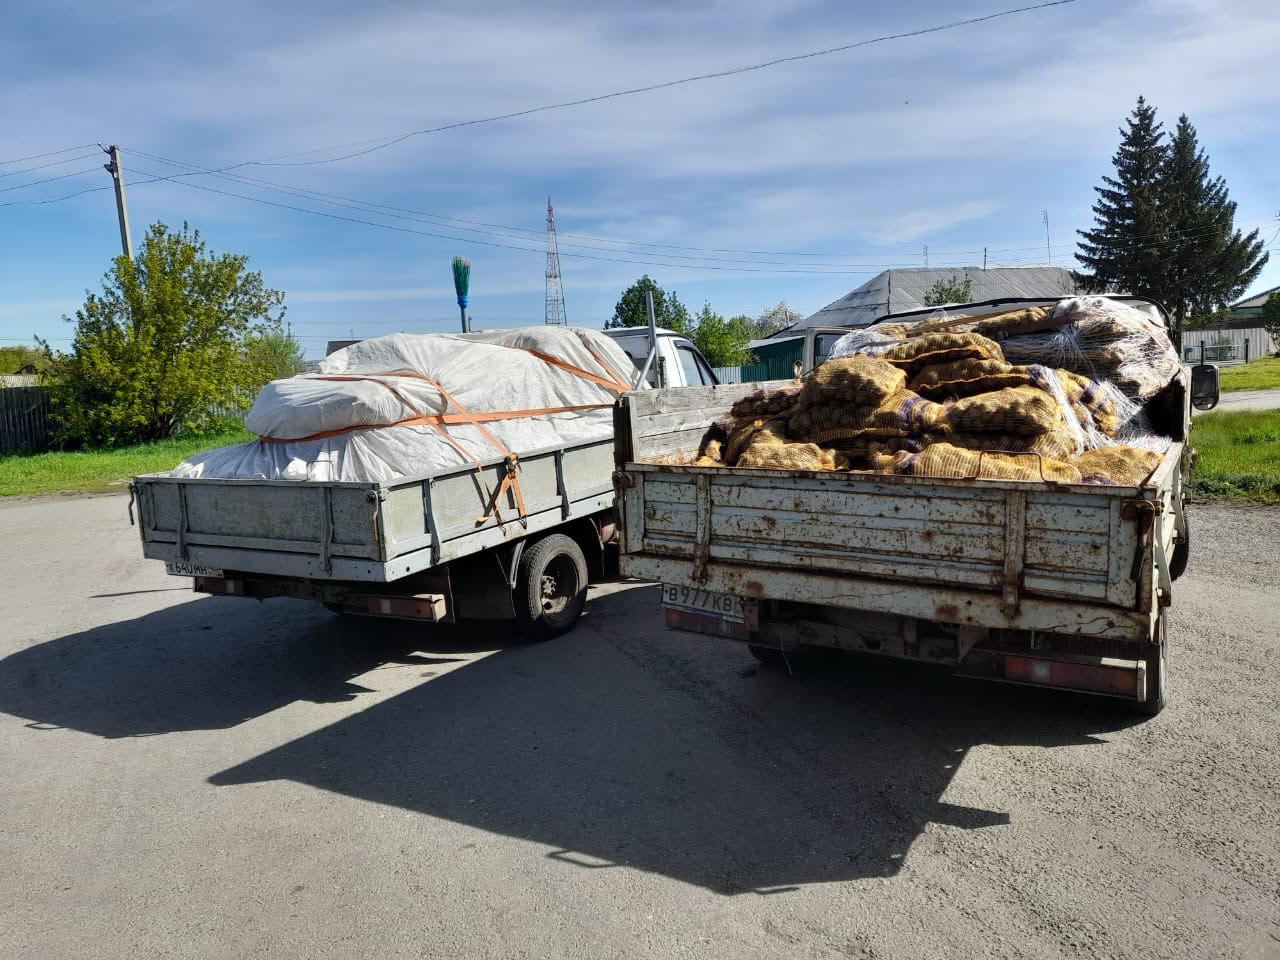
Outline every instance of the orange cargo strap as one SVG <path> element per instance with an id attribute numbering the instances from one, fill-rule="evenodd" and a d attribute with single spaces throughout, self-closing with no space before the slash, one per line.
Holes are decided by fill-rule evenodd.
<path id="1" fill-rule="evenodd" d="M 608 377 L 602 377 L 560 359 L 531 348 L 503 344 L 499 346 L 528 353 L 551 366 L 561 369 L 615 392 L 622 393 L 630 391 L 631 387 L 593 350 L 584 343 L 583 345 L 591 355 L 607 373 Z"/>
<path id="2" fill-rule="evenodd" d="M 510 490 L 516 502 L 519 517 L 524 523 L 527 513 L 516 472 L 519 467 L 518 457 L 504 446 L 481 422 L 558 412 L 605 407 L 609 404 L 599 404 L 482 414 L 472 414 L 464 409 L 440 383 L 422 374 L 408 371 L 396 371 L 376 374 L 316 376 L 309 379 L 344 382 L 368 381 L 379 384 L 416 415 L 390 424 L 360 425 L 321 432 L 300 438 L 281 438 L 260 436 L 263 443 L 283 443 L 322 439 L 360 430 L 395 426 L 428 425 L 482 472 L 483 464 L 443 429 L 446 423 L 470 423 L 505 457 L 506 473 L 491 497 L 488 509 L 476 522 L 481 525 L 492 517 L 501 524 L 500 503 L 502 495 Z M 380 377 L 399 376 L 420 379 L 438 390 L 445 402 L 458 410 L 457 414 L 426 415 L 393 386 Z"/>

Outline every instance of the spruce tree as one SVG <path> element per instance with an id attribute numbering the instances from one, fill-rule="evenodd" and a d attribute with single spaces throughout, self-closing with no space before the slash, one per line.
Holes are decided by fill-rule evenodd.
<path id="1" fill-rule="evenodd" d="M 1161 202 L 1169 238 L 1165 248 L 1165 303 L 1173 313 L 1173 329 L 1180 333 L 1187 321 L 1209 314 L 1239 296 L 1256 278 L 1268 259 L 1256 230 L 1246 236 L 1234 228 L 1235 206 L 1221 177 L 1211 178 L 1208 159 L 1198 143 L 1197 133 L 1185 113 L 1179 118 L 1162 176 Z"/>
<path id="2" fill-rule="evenodd" d="M 1113 159 L 1115 177 L 1103 177 L 1103 185 L 1096 188 L 1098 198 L 1093 207 L 1096 226 L 1091 230 L 1078 232 L 1082 238 L 1076 256 L 1084 269 L 1076 274 L 1077 282 L 1087 289 L 1102 291 L 1110 289 L 1160 299 L 1161 262 L 1160 242 L 1166 229 L 1160 206 L 1161 178 L 1168 152 L 1155 109 L 1140 96 L 1125 129 L 1121 129 L 1122 141 Z"/>
<path id="3" fill-rule="evenodd" d="M 1209 316 L 1245 290 L 1269 260 L 1256 230 L 1246 236 L 1234 227 L 1236 204 L 1230 200 L 1223 179 L 1211 177 L 1207 158 L 1186 115 L 1182 115 L 1170 143 L 1166 144 L 1155 110 L 1140 96 L 1113 160 L 1116 176 L 1103 178 L 1094 207 L 1095 229 L 1080 232 L 1081 240 L 1076 256 L 1084 268 L 1075 278 L 1085 289 L 1117 291 L 1152 298 L 1168 307 L 1174 342 L 1180 346 L 1181 332 L 1188 323 Z"/>

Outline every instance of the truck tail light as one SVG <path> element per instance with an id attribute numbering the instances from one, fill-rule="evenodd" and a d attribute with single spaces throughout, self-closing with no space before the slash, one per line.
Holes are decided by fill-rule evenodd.
<path id="1" fill-rule="evenodd" d="M 245 581 L 241 580 L 222 577 L 202 576 L 195 576 L 193 580 L 193 591 L 197 592 L 218 595 L 245 596 Z"/>
<path id="2" fill-rule="evenodd" d="M 1014 682 L 1095 692 L 1141 699 L 1145 694 L 1145 675 L 1140 664 L 1118 663 L 1084 663 L 1045 659 L 1015 655 L 1004 655 L 1004 679 Z"/>

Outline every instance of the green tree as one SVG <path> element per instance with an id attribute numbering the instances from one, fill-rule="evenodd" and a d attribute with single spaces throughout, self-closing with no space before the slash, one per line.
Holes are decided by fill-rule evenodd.
<path id="1" fill-rule="evenodd" d="M 1085 268 L 1075 276 L 1080 286 L 1094 291 L 1119 290 L 1136 295 L 1161 297 L 1160 272 L 1164 257 L 1159 245 L 1166 226 L 1160 203 L 1161 178 L 1168 152 L 1155 109 L 1139 96 L 1135 109 L 1122 133 L 1121 143 L 1113 159 L 1115 177 L 1103 176 L 1103 185 L 1095 188 L 1098 198 L 1093 207 L 1095 228 L 1078 232 L 1081 237 L 1076 258 Z"/>
<path id="2" fill-rule="evenodd" d="M 303 371 L 306 366 L 302 344 L 290 332 L 276 326 L 267 328 L 249 335 L 245 340 L 244 349 L 245 362 L 249 365 L 251 386 L 257 388 L 273 380 L 287 378 Z"/>
<path id="3" fill-rule="evenodd" d="M 972 279 L 966 274 L 962 279 L 953 273 L 948 279 L 936 281 L 926 292 L 923 300 L 924 306 L 935 306 L 954 303 L 968 303 L 971 299 Z"/>
<path id="4" fill-rule="evenodd" d="M 1238 296 L 1255 280 L 1268 259 L 1256 230 L 1246 237 L 1234 227 L 1236 204 L 1230 200 L 1224 180 L 1210 176 L 1208 159 L 1199 145 L 1196 131 L 1185 114 L 1179 117 L 1162 175 L 1161 200 L 1168 238 L 1162 270 L 1163 301 L 1173 314 L 1173 328 L 1178 334 L 1190 318 L 1218 312 Z"/>
<path id="5" fill-rule="evenodd" d="M 259 272 L 246 270 L 247 256 L 209 253 L 198 231 L 184 225 L 179 233 L 158 222 L 150 227 L 135 259 L 118 256 L 103 280 L 101 293 L 86 292 L 86 302 L 75 314 L 75 335 L 70 353 L 58 358 L 53 398 L 62 441 L 92 445 L 118 445 L 167 437 L 183 430 L 201 430 L 215 416 L 215 409 L 247 405 L 257 378 L 248 348 L 253 339 L 280 330 L 284 294 L 266 287 Z"/>
<path id="6" fill-rule="evenodd" d="M 752 321 L 754 335 L 753 339 L 763 339 L 788 327 L 802 319 L 802 315 L 797 311 L 793 309 L 783 300 L 777 304 L 763 311 L 760 316 Z"/>
<path id="7" fill-rule="evenodd" d="M 692 327 L 686 307 L 677 298 L 675 291 L 667 292 L 660 287 L 646 274 L 625 290 L 615 307 L 614 315 L 606 325 L 606 329 L 625 327 L 647 326 L 648 322 L 645 293 L 650 292 L 653 296 L 656 325 L 685 334 Z"/>
<path id="8" fill-rule="evenodd" d="M 41 373 L 47 369 L 50 362 L 46 352 L 36 347 L 21 345 L 13 346 L 0 346 L 0 375 L 9 375 L 14 374 L 29 367 L 34 368 L 37 373 Z"/>
<path id="9" fill-rule="evenodd" d="M 1262 310 L 1262 325 L 1271 337 L 1277 349 L 1277 354 L 1280 354 L 1280 289 L 1270 295 L 1263 305 Z"/>
<path id="10" fill-rule="evenodd" d="M 1210 176 L 1208 160 L 1186 115 L 1181 115 L 1171 140 L 1167 144 L 1154 108 L 1140 98 L 1113 161 L 1117 176 L 1104 178 L 1095 207 L 1095 229 L 1082 232 L 1077 258 L 1085 268 L 1075 278 L 1086 289 L 1119 291 L 1152 298 L 1168 307 L 1174 341 L 1180 346 L 1182 329 L 1207 322 L 1256 278 L 1268 259 L 1256 230 L 1246 236 L 1234 227 L 1236 204 L 1230 200 L 1224 180 Z"/>
<path id="11" fill-rule="evenodd" d="M 751 361 L 752 355 L 746 344 L 754 337 L 750 318 L 741 316 L 728 320 L 713 311 L 706 302 L 696 317 L 696 325 L 690 338 L 712 367 L 740 366 Z"/>

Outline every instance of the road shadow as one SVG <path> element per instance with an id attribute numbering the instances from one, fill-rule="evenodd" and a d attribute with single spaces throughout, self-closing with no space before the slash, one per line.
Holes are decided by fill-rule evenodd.
<path id="1" fill-rule="evenodd" d="M 1134 719 L 1102 702 L 951 679 L 945 673 L 891 661 L 832 659 L 794 676 L 756 669 L 747 652 L 724 641 L 664 633 L 654 627 L 655 590 L 634 588 L 594 600 L 590 624 L 555 642 L 504 651 L 437 678 L 210 778 L 218 786 L 285 779 L 540 844 L 566 869 L 606 870 L 628 865 L 726 894 L 785 892 L 804 884 L 894 875 L 911 845 L 931 821 L 975 830 L 1009 823 L 1009 812 L 946 803 L 940 799 L 970 749 L 983 744 L 1059 746 L 1102 742 L 1095 735 L 1126 726 Z"/>
<path id="2" fill-rule="evenodd" d="M 421 666 L 425 676 L 462 654 L 502 648 L 516 641 L 510 624 L 439 626 L 330 614 L 316 603 L 274 599 L 260 604 L 241 599 L 199 598 L 140 617 L 49 640 L 0 660 L 0 711 L 24 718 L 41 728 L 70 728 L 109 738 L 153 735 L 179 731 L 228 728 L 298 700 L 323 703 L 348 701 L 367 691 L 352 679 L 385 665 Z"/>

